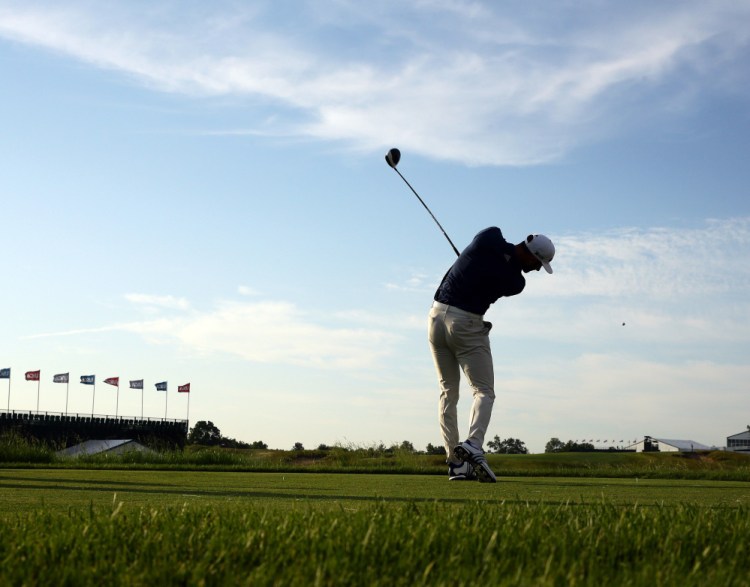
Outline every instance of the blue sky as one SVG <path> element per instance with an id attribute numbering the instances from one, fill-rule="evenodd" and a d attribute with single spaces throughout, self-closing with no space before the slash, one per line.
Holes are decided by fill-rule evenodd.
<path id="1" fill-rule="evenodd" d="M 37 385 L 23 380 L 24 371 L 41 369 L 40 408 L 52 412 L 65 411 L 65 387 L 51 382 L 55 373 L 70 372 L 69 412 L 91 412 L 92 389 L 77 383 L 81 374 L 146 380 L 145 416 L 186 418 L 188 397 L 176 394 L 176 385 L 191 382 L 190 420 L 212 420 L 224 435 L 281 448 L 324 444 L 439 443 L 436 378 L 426 341 L 426 316 L 436 285 L 454 257 L 451 248 L 408 189 L 382 159 L 390 146 L 402 149 L 401 169 L 460 249 L 484 226 L 499 225 L 510 242 L 541 231 L 556 242 L 555 274 L 532 274 L 523 295 L 496 303 L 490 311 L 498 397 L 488 437 L 519 437 L 536 453 L 553 437 L 611 442 L 651 435 L 719 445 L 748 424 L 750 316 L 750 166 L 746 164 L 750 131 L 750 1 L 496 3 L 449 0 L 365 3 L 342 0 L 327 2 L 0 2 L 0 173 L 3 335 L 0 339 L 0 368 L 11 367 L 10 409 L 36 410 Z M 140 393 L 122 387 L 118 407 L 120 415 L 141 415 Z M 98 382 L 96 412 L 115 413 L 115 389 Z M 466 387 L 460 408 L 465 433 L 471 396 Z M 7 380 L 1 380 L 0 407 L 7 408 Z M 152 385 L 169 380 L 169 400 Z"/>

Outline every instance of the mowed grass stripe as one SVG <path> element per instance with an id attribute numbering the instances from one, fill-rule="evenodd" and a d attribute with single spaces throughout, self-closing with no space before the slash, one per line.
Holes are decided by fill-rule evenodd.
<path id="1" fill-rule="evenodd" d="M 415 475 L 221 472 L 66 469 L 0 469 L 0 499 L 3 514 L 55 509 L 85 508 L 94 505 L 106 506 L 116 500 L 128 508 L 174 506 L 185 504 L 228 505 L 262 502 L 268 507 L 288 508 L 306 504 L 319 508 L 355 507 L 379 502 L 408 503 L 439 502 L 459 504 L 478 502 L 488 503 L 589 504 L 602 502 L 621 506 L 694 504 L 701 507 L 735 507 L 750 506 L 750 482 L 660 479 L 538 478 L 500 478 L 498 484 L 481 484 L 474 482 L 448 482 L 445 477 Z"/>

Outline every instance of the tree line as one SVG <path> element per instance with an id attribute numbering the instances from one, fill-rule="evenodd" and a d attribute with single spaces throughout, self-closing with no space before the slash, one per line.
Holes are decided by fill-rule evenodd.
<path id="1" fill-rule="evenodd" d="M 553 437 L 547 443 L 545 447 L 545 453 L 574 452 L 593 452 L 596 450 L 593 444 L 585 442 L 580 443 L 570 440 L 563 442 L 558 437 Z"/>
<path id="2" fill-rule="evenodd" d="M 200 420 L 190 429 L 187 440 L 188 444 L 234 448 L 257 449 L 268 449 L 268 445 L 260 440 L 249 443 L 223 436 L 220 430 L 213 422 Z M 528 450 L 524 442 L 520 439 L 510 437 L 502 440 L 496 434 L 493 439 L 487 442 L 488 453 L 501 454 L 528 454 Z M 415 448 L 412 442 L 405 440 L 398 444 L 387 446 L 381 443 L 371 449 L 375 452 L 384 453 L 396 451 L 418 453 L 433 455 L 445 455 L 445 449 L 442 444 L 435 445 L 428 443 L 424 451 L 420 451 Z M 580 443 L 570 440 L 564 442 L 556 437 L 552 437 L 545 446 L 545 453 L 578 452 L 592 452 L 596 450 L 593 444 L 585 442 Z M 290 450 L 296 451 L 306 450 L 302 442 L 296 442 Z M 336 447 L 320 444 L 315 450 L 329 450 L 343 447 Z"/>
<path id="3" fill-rule="evenodd" d="M 220 429 L 211 421 L 200 420 L 190 429 L 187 439 L 188 444 L 248 449 L 268 449 L 268 445 L 260 440 L 249 443 L 221 435 Z M 502 440 L 496 435 L 493 439 L 487 442 L 488 452 L 499 454 L 528 454 L 528 450 L 522 440 L 514 438 L 507 438 Z M 433 455 L 445 455 L 445 447 L 441 444 L 435 445 L 428 443 L 424 451 L 420 451 L 415 448 L 412 442 L 405 440 L 398 444 L 386 446 L 382 443 L 372 449 L 376 452 L 393 452 L 397 451 L 428 454 Z M 295 442 L 290 450 L 297 451 L 306 450 L 302 442 Z M 319 444 L 315 450 L 330 450 L 334 448 L 343 448 Z"/>

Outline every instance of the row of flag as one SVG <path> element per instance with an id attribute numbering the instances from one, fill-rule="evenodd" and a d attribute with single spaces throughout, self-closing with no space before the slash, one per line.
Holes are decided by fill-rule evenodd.
<path id="1" fill-rule="evenodd" d="M 27 371 L 25 374 L 25 381 L 40 381 L 41 377 L 41 369 L 34 371 Z M 53 376 L 53 383 L 70 383 L 70 373 L 61 373 Z M 80 383 L 86 385 L 96 385 L 96 375 L 80 375 Z M 130 389 L 144 389 L 144 379 L 138 380 L 129 380 L 129 385 Z M 11 368 L 2 368 L 0 371 L 0 379 L 11 379 Z M 104 383 L 114 386 L 119 388 L 119 377 L 111 377 L 103 380 Z M 168 391 L 168 382 L 165 381 L 154 384 L 157 391 Z M 180 393 L 190 393 L 190 383 L 182 385 L 179 385 L 177 391 Z"/>
<path id="2" fill-rule="evenodd" d="M 601 442 L 605 444 L 609 442 L 607 438 L 607 440 L 598 440 L 600 439 L 592 440 L 594 439 L 588 440 L 584 439 L 579 441 L 578 440 L 574 441 L 577 443 L 579 442 L 586 443 L 584 442 L 592 443 L 597 442 L 597 443 Z M 631 440 L 619 440 L 619 444 L 620 443 L 629 442 L 635 443 L 638 442 L 636 438 L 635 440 L 629 441 Z M 612 444 L 614 444 L 618 442 L 618 441 L 614 440 L 611 440 Z"/>
<path id="3" fill-rule="evenodd" d="M 91 415 L 95 414 L 96 380 L 96 375 L 80 375 L 80 383 L 92 387 L 92 400 Z M 59 383 L 66 384 L 65 413 L 68 414 L 68 390 L 71 379 L 69 372 L 55 374 L 52 379 L 53 383 Z M 37 381 L 37 411 L 39 411 L 40 399 L 41 370 L 25 371 L 25 381 Z M 131 389 L 141 390 L 141 417 L 143 417 L 144 407 L 144 379 L 129 380 L 129 385 Z M 120 377 L 108 377 L 102 382 L 117 388 L 117 399 L 115 415 L 119 415 Z M 8 386 L 7 408 L 10 412 L 11 368 L 0 368 L 0 379 L 8 379 Z M 168 392 L 168 381 L 162 381 L 155 384 L 156 391 Z M 190 382 L 177 387 L 177 392 L 190 394 Z M 164 418 L 167 419 L 168 400 L 169 394 L 165 392 L 165 411 Z M 189 413 L 190 395 L 187 395 L 187 415 L 189 420 Z"/>

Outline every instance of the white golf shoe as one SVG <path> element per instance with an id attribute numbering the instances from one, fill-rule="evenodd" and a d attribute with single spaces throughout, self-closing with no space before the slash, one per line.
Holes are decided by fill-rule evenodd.
<path id="1" fill-rule="evenodd" d="M 449 463 L 449 481 L 474 481 L 478 478 L 471 464 L 467 462 L 463 462 L 458 464 Z"/>
<path id="2" fill-rule="evenodd" d="M 481 448 L 477 448 L 467 441 L 466 441 L 454 447 L 454 455 L 461 461 L 465 463 L 470 463 L 473 467 L 479 481 L 486 483 L 496 483 L 496 476 L 489 466 L 485 457 L 484 452 Z"/>

